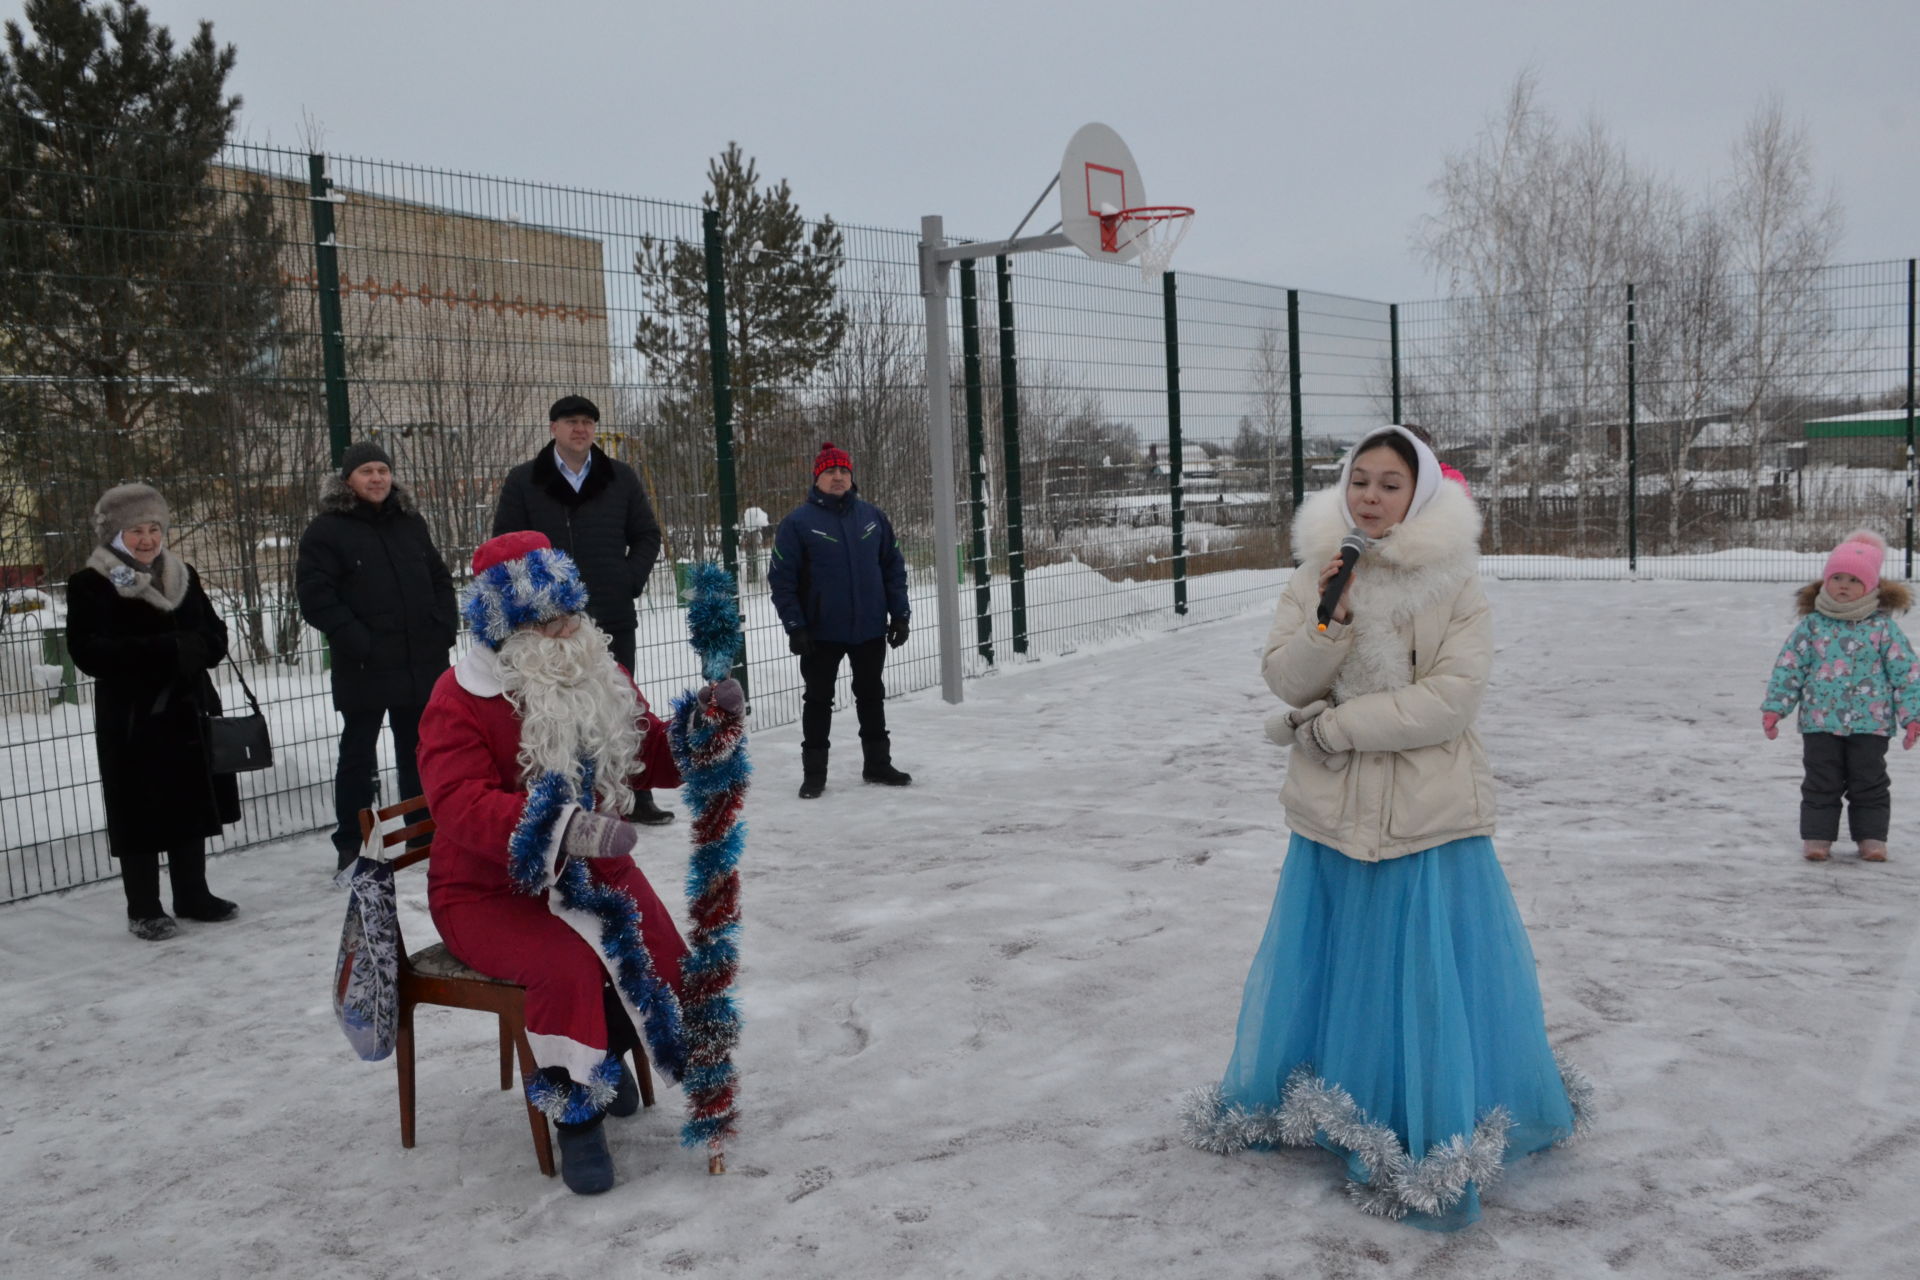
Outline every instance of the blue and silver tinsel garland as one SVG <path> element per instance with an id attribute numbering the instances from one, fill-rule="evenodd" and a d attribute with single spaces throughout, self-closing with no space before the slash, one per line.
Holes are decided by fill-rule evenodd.
<path id="1" fill-rule="evenodd" d="M 740 1016 L 732 992 L 739 964 L 740 888 L 738 861 L 744 846 L 745 827 L 737 822 L 751 774 L 743 716 L 687 690 L 675 699 L 668 727 L 669 744 L 683 779 L 683 797 L 694 817 L 690 833 L 694 848 L 686 883 L 690 922 L 690 952 L 681 969 L 689 1064 L 683 1084 L 690 1109 L 681 1134 L 683 1145 L 708 1147 L 710 1173 L 724 1171 L 724 1140 L 736 1131 L 737 1083 L 732 1055 L 740 1037 Z M 702 562 L 690 572 L 689 641 L 700 655 L 702 673 L 710 682 L 726 679 L 741 645 L 740 621 L 732 576 L 716 564 Z"/>

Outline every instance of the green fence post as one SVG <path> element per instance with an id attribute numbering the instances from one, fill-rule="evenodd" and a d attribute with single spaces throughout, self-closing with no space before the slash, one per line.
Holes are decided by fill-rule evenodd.
<path id="1" fill-rule="evenodd" d="M 722 239 L 717 210 L 706 209 L 702 215 L 708 309 L 710 372 L 714 412 L 714 435 L 723 564 L 734 580 L 737 604 L 740 594 L 737 511 L 737 487 L 732 436 L 732 406 Z M 750 693 L 744 634 L 732 675 Z"/>
<path id="2" fill-rule="evenodd" d="M 1026 654 L 1028 647 L 1024 567 L 1024 547 L 1021 478 L 1020 421 L 1014 323 L 1009 260 L 1005 254 L 996 257 L 996 285 L 998 293 L 999 340 L 1005 497 L 1007 516 L 1007 555 L 1012 607 L 1012 645 L 1015 653 Z"/>
<path id="3" fill-rule="evenodd" d="M 1905 408 L 1906 412 L 1907 509 L 1906 520 L 1905 577 L 1911 581 L 1914 568 L 1916 491 L 1915 486 L 1916 292 L 1916 259 L 1909 259 L 1907 282 L 1907 374 Z"/>
<path id="4" fill-rule="evenodd" d="M 1391 421 L 1396 424 L 1402 423 L 1401 345 L 1398 304 L 1389 304 L 1390 372 Z"/>
<path id="5" fill-rule="evenodd" d="M 971 533 L 970 552 L 974 569 L 977 647 L 979 655 L 990 665 L 993 661 L 991 602 L 991 573 L 986 550 L 986 521 L 983 401 L 976 271 L 974 259 L 963 259 L 960 264 L 964 396 L 967 425 Z"/>
<path id="6" fill-rule="evenodd" d="M 1626 287 L 1627 365 L 1627 545 L 1630 573 L 1637 573 L 1637 318 L 1635 285 L 1629 282 Z M 1669 494 L 1669 501 L 1678 501 L 1678 494 Z"/>
<path id="7" fill-rule="evenodd" d="M 67 633 L 65 627 L 54 627 L 44 630 L 42 647 L 44 660 L 47 664 L 60 666 L 62 674 L 59 693 L 50 700 L 50 706 L 65 703 L 78 705 L 77 672 L 67 644 Z"/>
<path id="8" fill-rule="evenodd" d="M 1176 273 L 1168 271 L 1162 275 L 1170 490 L 1170 520 L 1174 569 L 1174 606 L 1177 616 L 1188 613 L 1187 592 L 1187 566 L 1184 533 L 1183 476 L 1183 446 L 1181 429 Z"/>
<path id="9" fill-rule="evenodd" d="M 1300 375 L 1300 335 L 1298 290 L 1290 288 L 1287 293 L 1288 369 L 1291 451 L 1291 488 L 1294 507 L 1297 511 L 1304 498 L 1303 404 Z"/>
<path id="10" fill-rule="evenodd" d="M 333 193 L 324 154 L 309 154 L 311 223 L 313 229 L 316 282 L 330 451 L 333 466 L 338 467 L 351 440 L 351 421 L 347 381 L 334 206 L 341 198 Z"/>

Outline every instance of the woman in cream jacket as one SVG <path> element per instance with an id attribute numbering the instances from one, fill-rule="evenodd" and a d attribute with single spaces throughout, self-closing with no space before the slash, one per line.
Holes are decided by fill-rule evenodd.
<path id="1" fill-rule="evenodd" d="M 1479 1218 L 1478 1190 L 1510 1160 L 1564 1140 L 1584 1124 L 1589 1087 L 1549 1048 L 1530 946 L 1490 839 L 1496 822 L 1493 781 L 1474 723 L 1493 661 L 1492 618 L 1477 570 L 1480 515 L 1462 486 L 1442 480 L 1438 459 L 1415 434 L 1393 425 L 1370 433 L 1344 459 L 1340 484 L 1303 502 L 1292 530 L 1301 565 L 1282 597 L 1262 660 L 1266 684 L 1293 709 L 1269 722 L 1269 736 L 1291 747 L 1281 797 L 1293 835 L 1269 923 L 1246 983 L 1235 1049 L 1221 1086 L 1190 1094 L 1183 1120 L 1189 1142 L 1212 1151 L 1317 1143 L 1345 1158 L 1351 1195 L 1364 1210 L 1447 1231 Z M 1316 612 L 1349 529 L 1371 539 L 1324 629 Z"/>

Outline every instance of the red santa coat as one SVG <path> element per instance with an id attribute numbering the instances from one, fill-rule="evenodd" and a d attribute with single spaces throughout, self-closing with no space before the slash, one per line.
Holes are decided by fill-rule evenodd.
<path id="1" fill-rule="evenodd" d="M 529 1083 L 530 1097 L 556 1119 L 580 1120 L 604 1107 L 619 1076 L 610 1057 L 604 989 L 610 983 L 636 1027 L 645 1033 L 655 1066 L 677 1081 L 686 1060 L 678 1004 L 682 960 L 689 950 L 639 867 L 627 858 L 566 860 L 559 849 L 567 821 L 579 807 L 553 774 L 528 786 L 519 775 L 520 718 L 504 695 L 494 651 L 480 646 L 439 678 L 420 723 L 418 763 L 424 790 L 437 825 L 429 867 L 429 910 L 449 951 L 477 971 L 526 987 L 527 1034 L 538 1066 L 563 1070 L 572 1087 L 554 1086 L 557 1073 L 543 1070 L 544 1084 Z M 654 788 L 678 786 L 681 780 L 668 749 L 664 728 L 635 689 L 646 730 L 633 785 Z"/>

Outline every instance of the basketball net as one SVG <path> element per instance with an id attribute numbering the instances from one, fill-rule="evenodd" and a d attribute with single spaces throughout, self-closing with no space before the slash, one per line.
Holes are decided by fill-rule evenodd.
<path id="1" fill-rule="evenodd" d="M 1143 206 L 1100 214 L 1102 252 L 1118 253 L 1130 245 L 1136 247 L 1143 278 L 1149 282 L 1161 279 L 1191 225 L 1194 208 L 1181 206 Z"/>

